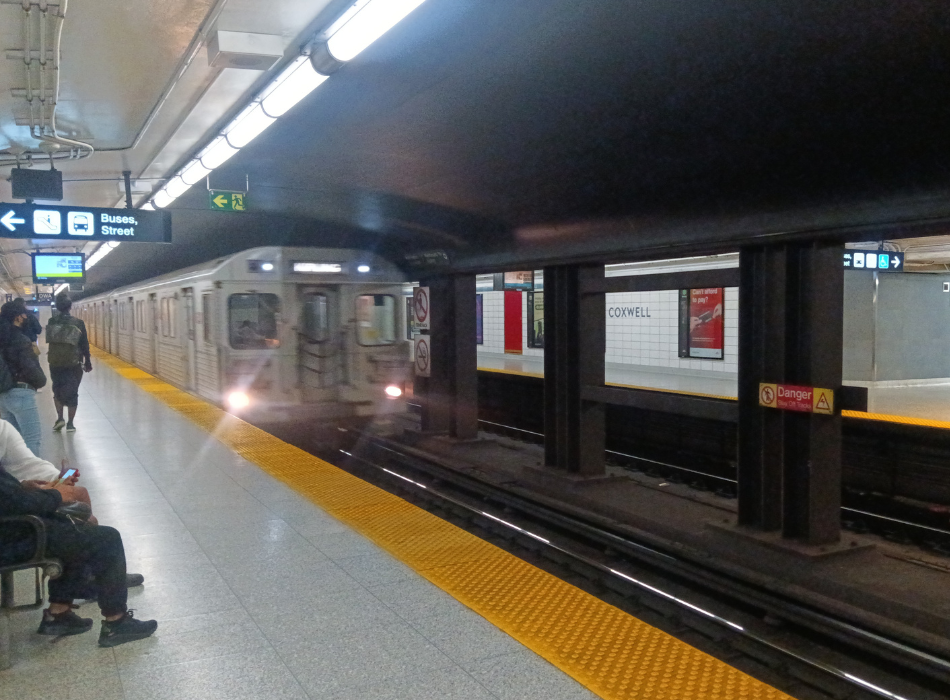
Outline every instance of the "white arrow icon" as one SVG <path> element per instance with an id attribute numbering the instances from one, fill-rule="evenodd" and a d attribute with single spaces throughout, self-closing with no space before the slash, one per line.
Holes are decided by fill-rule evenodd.
<path id="1" fill-rule="evenodd" d="M 900 266 L 901 262 L 899 258 L 895 257 L 892 261 L 892 265 L 895 269 L 896 268 Z"/>
<path id="2" fill-rule="evenodd" d="M 13 210 L 9 210 L 0 220 L 0 222 L 11 232 L 15 231 L 15 224 L 24 224 L 25 220 L 21 218 L 15 218 L 15 214 Z"/>

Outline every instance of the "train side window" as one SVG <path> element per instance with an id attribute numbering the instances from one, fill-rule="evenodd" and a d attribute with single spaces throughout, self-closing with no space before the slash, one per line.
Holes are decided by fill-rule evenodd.
<path id="1" fill-rule="evenodd" d="M 167 303 L 168 329 L 168 337 L 173 338 L 177 337 L 178 320 L 177 316 L 178 308 L 178 299 L 174 297 L 170 297 L 166 299 Z"/>
<path id="2" fill-rule="evenodd" d="M 214 319 L 212 311 L 212 294 L 202 294 L 202 327 L 203 339 L 206 344 L 213 345 L 213 325 Z"/>
<path id="3" fill-rule="evenodd" d="M 161 335 L 166 338 L 168 334 L 168 298 L 162 298 L 160 302 L 160 323 Z"/>
<path id="4" fill-rule="evenodd" d="M 144 301 L 140 300 L 135 302 L 136 306 L 136 316 L 135 329 L 140 332 L 145 332 L 144 307 Z"/>
<path id="5" fill-rule="evenodd" d="M 229 335 L 231 347 L 237 349 L 279 348 L 277 321 L 280 310 L 280 302 L 277 295 L 265 293 L 245 293 L 231 295 L 228 300 Z"/>
<path id="6" fill-rule="evenodd" d="M 303 334 L 309 342 L 320 343 L 327 341 L 329 337 L 328 301 L 325 294 L 305 294 L 303 305 L 303 317 L 302 322 Z"/>
<path id="7" fill-rule="evenodd" d="M 396 342 L 396 304 L 395 297 L 391 295 L 362 295 L 357 298 L 357 340 L 360 345 L 369 346 L 389 345 Z"/>

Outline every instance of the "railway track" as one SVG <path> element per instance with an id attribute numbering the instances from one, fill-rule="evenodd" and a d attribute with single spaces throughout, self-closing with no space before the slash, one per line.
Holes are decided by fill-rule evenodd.
<path id="1" fill-rule="evenodd" d="M 723 567 L 712 569 L 657 541 L 639 540 L 597 522 L 563 512 L 530 495 L 507 490 L 437 464 L 396 443 L 364 435 L 337 454 L 334 463 L 472 531 L 646 621 L 799 698 L 885 698 L 891 700 L 925 700 L 950 696 L 950 660 L 839 618 L 732 575 Z"/>

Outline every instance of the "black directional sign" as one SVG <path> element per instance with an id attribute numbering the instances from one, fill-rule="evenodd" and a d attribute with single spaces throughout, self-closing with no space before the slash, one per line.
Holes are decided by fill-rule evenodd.
<path id="1" fill-rule="evenodd" d="M 903 272 L 904 260 L 904 253 L 888 251 L 865 251 L 847 249 L 843 255 L 843 262 L 845 269 L 884 272 Z"/>
<path id="2" fill-rule="evenodd" d="M 46 239 L 77 242 L 113 240 L 121 242 L 171 242 L 171 216 L 169 212 L 148 210 L 29 204 L 0 204 L 0 238 Z"/>

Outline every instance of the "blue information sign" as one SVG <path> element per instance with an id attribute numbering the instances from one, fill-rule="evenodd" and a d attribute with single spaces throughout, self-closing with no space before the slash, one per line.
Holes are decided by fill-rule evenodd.
<path id="1" fill-rule="evenodd" d="M 99 241 L 142 242 L 171 242 L 171 216 L 169 212 L 148 210 L 89 207 L 74 207 L 30 204 L 0 204 L 0 237 L 11 238 L 70 240 L 80 242 L 92 240 Z"/>

